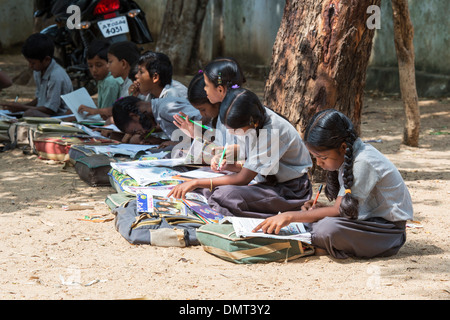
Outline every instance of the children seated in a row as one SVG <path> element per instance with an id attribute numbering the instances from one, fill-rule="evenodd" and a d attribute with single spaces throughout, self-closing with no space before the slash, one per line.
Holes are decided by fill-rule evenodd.
<path id="1" fill-rule="evenodd" d="M 206 66 L 204 71 L 200 70 L 198 75 L 194 76 L 188 88 L 188 98 L 192 105 L 199 110 L 204 118 L 202 121 L 204 125 L 206 125 L 216 130 L 216 134 L 213 138 L 216 144 L 224 146 L 227 135 L 226 129 L 220 121 L 219 116 L 220 105 L 229 89 L 233 87 L 241 87 L 246 81 L 245 77 L 237 61 L 232 58 L 219 58 L 212 61 Z M 192 138 L 194 138 L 194 133 L 195 129 L 194 125 L 185 114 L 174 115 L 174 124 Z"/>
<path id="2" fill-rule="evenodd" d="M 114 77 L 111 73 L 108 67 L 108 51 L 111 44 L 105 40 L 94 40 L 89 46 L 87 52 L 87 62 L 90 73 L 97 84 L 97 90 L 98 94 L 97 105 L 99 114 L 101 114 L 101 110 L 112 106 L 115 101 L 120 98 L 121 88 L 124 82 L 122 76 Z M 90 107 L 82 105 L 78 108 L 81 112 L 85 109 Z"/>
<path id="3" fill-rule="evenodd" d="M 133 84 L 129 76 L 133 66 L 138 60 L 140 56 L 139 50 L 135 43 L 127 41 L 110 44 L 108 42 L 99 40 L 90 44 L 87 57 L 89 69 L 92 75 L 98 84 L 98 108 L 91 108 L 81 104 L 77 112 L 92 115 L 98 114 L 105 120 L 112 116 L 112 105 L 120 97 L 128 96 L 129 87 Z"/>
<path id="4" fill-rule="evenodd" d="M 319 203 L 312 207 L 313 201 L 308 201 L 301 210 L 287 211 L 267 219 L 254 230 L 261 230 L 267 233 L 278 233 L 282 227 L 292 222 L 311 223 L 312 244 L 336 258 L 356 257 L 365 258 L 379 257 L 395 255 L 406 241 L 405 225 L 407 220 L 413 219 L 413 209 L 411 197 L 402 177 L 398 170 L 385 156 L 372 146 L 364 143 L 357 135 L 351 121 L 343 114 L 333 109 L 318 112 L 312 119 L 305 132 L 304 141 L 309 151 L 316 159 L 318 165 L 327 171 L 327 177 L 325 193 L 329 201 L 336 201 L 333 205 Z"/>
<path id="5" fill-rule="evenodd" d="M 108 68 L 114 78 L 119 79 L 125 79 L 122 85 L 122 89 L 117 98 L 113 102 L 119 98 L 126 97 L 130 95 L 136 96 L 143 100 L 147 100 L 151 96 L 156 98 L 169 97 L 186 97 L 187 88 L 180 83 L 172 79 L 172 65 L 169 58 L 165 55 L 161 53 L 146 52 L 141 57 L 138 52 L 135 44 L 128 42 L 122 42 L 111 45 L 108 52 Z M 88 114 L 99 114 L 105 119 L 112 117 L 112 102 L 107 108 L 97 109 L 80 106 L 79 112 L 85 112 Z M 135 76 L 136 80 L 133 82 L 130 76 L 132 69 L 138 67 Z M 130 52 L 134 54 L 126 54 Z"/>
<path id="6" fill-rule="evenodd" d="M 7 103 L 5 102 L 0 103 L 12 112 L 24 112 L 23 117 L 47 117 L 65 115 L 67 108 L 60 96 L 73 91 L 72 81 L 66 72 L 54 59 L 54 43 L 47 35 L 36 33 L 27 38 L 22 48 L 22 53 L 32 70 L 36 86 L 36 90 L 35 99 L 26 104 L 14 102 Z"/>
<path id="7" fill-rule="evenodd" d="M 296 129 L 285 119 L 262 105 L 258 97 L 251 91 L 241 88 L 235 89 L 229 88 L 220 108 L 220 120 L 230 133 L 237 138 L 241 148 L 245 153 L 245 162 L 237 162 L 227 155 L 219 166 L 220 154 L 216 155 L 211 162 L 211 169 L 219 171 L 230 171 L 235 173 L 211 179 L 195 179 L 176 186 L 168 195 L 177 198 L 184 198 L 187 192 L 194 191 L 202 193 L 208 200 L 209 205 L 215 210 L 226 216 L 234 215 L 239 216 L 266 218 L 280 211 L 300 210 L 304 203 L 311 198 L 312 189 L 307 173 L 312 164 L 309 153 Z"/>

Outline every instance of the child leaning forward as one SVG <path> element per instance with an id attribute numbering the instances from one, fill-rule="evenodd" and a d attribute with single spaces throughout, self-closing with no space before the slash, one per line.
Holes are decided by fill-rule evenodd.
<path id="1" fill-rule="evenodd" d="M 336 258 L 345 258 L 350 257 L 369 258 L 395 255 L 406 241 L 405 222 L 413 217 L 412 201 L 408 190 L 397 168 L 382 154 L 372 146 L 364 143 L 358 137 L 350 120 L 340 112 L 332 109 L 320 112 L 314 116 L 305 132 L 304 140 L 308 149 L 316 159 L 318 165 L 327 171 L 325 194 L 330 201 L 335 200 L 335 204 L 329 207 L 322 203 L 312 207 L 312 201 L 307 202 L 300 211 L 289 211 L 267 219 L 254 229 L 268 233 L 278 233 L 281 228 L 292 222 L 311 223 L 312 244 Z"/>
<path id="2" fill-rule="evenodd" d="M 223 124 L 227 127 L 230 134 L 236 136 L 239 143 L 239 147 L 244 153 L 244 162 L 235 162 L 228 155 L 224 158 L 219 154 L 214 157 L 211 162 L 211 168 L 216 171 L 230 171 L 234 173 L 211 179 L 195 179 L 176 186 L 168 195 L 177 198 L 184 198 L 186 193 L 195 190 L 206 197 L 211 208 L 226 216 L 235 216 L 265 218 L 272 216 L 279 211 L 300 210 L 302 206 L 311 196 L 311 184 L 306 173 L 312 165 L 310 156 L 299 134 L 289 122 L 274 112 L 264 107 L 254 93 L 242 88 L 228 90 L 220 108 L 220 118 Z"/>

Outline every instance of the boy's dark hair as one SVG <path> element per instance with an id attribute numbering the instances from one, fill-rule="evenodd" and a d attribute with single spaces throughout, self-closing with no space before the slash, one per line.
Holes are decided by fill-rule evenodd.
<path id="1" fill-rule="evenodd" d="M 353 173 L 353 163 L 354 159 L 353 150 L 353 144 L 358 137 L 350 119 L 340 112 L 334 109 L 329 109 L 317 113 L 313 116 L 309 124 L 306 129 L 304 136 L 304 140 L 306 144 L 318 150 L 322 151 L 340 148 L 344 142 L 347 145 L 344 162 L 343 179 L 345 189 L 350 190 L 353 185 L 354 180 Z M 357 219 L 358 215 L 358 208 L 359 204 L 357 199 L 350 193 L 346 193 L 341 202 L 340 209 L 340 215 L 352 219 Z M 325 193 L 328 199 L 332 201 L 336 199 L 340 188 L 338 177 L 338 171 L 328 171 L 327 175 Z"/>
<path id="2" fill-rule="evenodd" d="M 133 113 L 140 117 L 139 121 L 145 130 L 150 130 L 155 124 L 152 116 L 139 110 L 139 103 L 143 101 L 138 98 L 133 96 L 129 96 L 122 98 L 118 99 L 113 105 L 112 111 L 114 123 L 121 132 L 127 133 L 126 130 L 131 120 L 130 114 Z"/>
<path id="3" fill-rule="evenodd" d="M 233 85 L 242 86 L 246 81 L 246 79 L 239 64 L 235 59 L 231 58 L 217 58 L 209 63 L 205 68 L 204 73 L 208 78 L 216 87 L 220 85 L 230 89 Z"/>
<path id="4" fill-rule="evenodd" d="M 103 60 L 108 60 L 107 56 L 109 48 L 111 44 L 107 41 L 105 40 L 97 39 L 93 41 L 92 41 L 89 46 L 87 52 L 87 59 L 92 59 L 96 56 Z"/>
<path id="5" fill-rule="evenodd" d="M 258 126 L 255 128 L 258 132 L 264 125 L 267 117 L 265 109 L 257 95 L 249 90 L 242 88 L 232 89 L 228 91 L 220 107 L 220 121 L 227 126 L 233 129 L 237 129 L 249 126 L 253 126 L 258 122 Z"/>
<path id="6" fill-rule="evenodd" d="M 30 59 L 34 59 L 42 61 L 47 57 L 53 58 L 54 54 L 54 43 L 52 39 L 48 36 L 44 34 L 39 33 L 35 33 L 28 37 L 24 44 L 22 48 L 22 53 L 24 57 Z"/>
<path id="7" fill-rule="evenodd" d="M 169 57 L 163 53 L 157 52 L 147 51 L 139 58 L 138 65 L 144 65 L 150 76 L 153 76 L 155 73 L 159 75 L 160 85 L 163 89 L 166 85 L 170 85 L 172 83 L 173 69 L 171 61 Z"/>
<path id="8" fill-rule="evenodd" d="M 136 44 L 132 42 L 128 41 L 122 41 L 124 42 L 119 42 L 111 44 L 109 48 L 108 53 L 109 53 L 115 56 L 119 61 L 123 60 L 127 61 L 131 68 L 137 62 L 140 56 L 140 52 Z"/>

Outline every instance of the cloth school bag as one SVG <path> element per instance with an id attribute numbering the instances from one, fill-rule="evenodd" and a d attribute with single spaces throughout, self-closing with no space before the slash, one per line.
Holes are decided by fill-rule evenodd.
<path id="1" fill-rule="evenodd" d="M 110 162 L 116 162 L 116 160 L 105 155 L 99 154 L 95 154 L 90 156 L 81 157 L 77 159 L 74 166 L 76 171 L 80 178 L 82 180 L 92 187 L 110 186 L 110 182 L 108 174 L 111 168 Z"/>
<path id="2" fill-rule="evenodd" d="M 37 128 L 37 124 L 32 124 L 22 121 L 24 122 L 19 122 L 13 123 L 9 126 L 8 130 L 8 134 L 10 142 L 11 148 L 21 147 L 24 146 L 28 146 L 30 142 L 29 139 L 29 129 L 32 127 Z"/>
<path id="3" fill-rule="evenodd" d="M 6 122 L 0 121 L 0 141 L 9 141 L 8 131 L 10 124 Z"/>
<path id="4" fill-rule="evenodd" d="M 70 160 L 69 151 L 73 145 L 78 145 L 82 144 L 86 145 L 90 145 L 113 144 L 118 142 L 112 140 L 100 138 L 85 136 L 73 136 L 62 133 L 55 137 L 40 137 L 34 140 L 34 146 L 39 157 L 45 159 L 67 162 Z"/>
<path id="5" fill-rule="evenodd" d="M 125 205 L 115 208 L 112 213 L 116 215 L 115 222 L 116 229 L 129 243 L 137 245 L 149 245 L 165 247 L 183 247 L 199 245 L 196 235 L 196 229 L 200 227 L 204 223 L 199 219 L 192 216 L 184 216 L 168 214 L 151 215 L 147 213 L 137 213 L 137 204 L 136 200 L 128 201 Z"/>
<path id="6" fill-rule="evenodd" d="M 108 207 L 112 211 L 118 207 L 122 206 L 126 206 L 129 202 L 136 199 L 136 196 L 134 195 L 123 193 L 113 193 L 115 194 L 110 194 L 106 196 L 105 202 Z"/>
<path id="7" fill-rule="evenodd" d="M 307 243 L 295 240 L 283 239 L 277 239 L 258 237 L 247 237 L 243 238 L 237 236 L 231 223 L 226 222 L 218 224 L 208 224 L 200 227 L 197 231 L 197 238 L 205 251 L 224 260 L 238 264 L 249 264 L 275 262 L 285 262 L 314 254 L 314 247 Z"/>

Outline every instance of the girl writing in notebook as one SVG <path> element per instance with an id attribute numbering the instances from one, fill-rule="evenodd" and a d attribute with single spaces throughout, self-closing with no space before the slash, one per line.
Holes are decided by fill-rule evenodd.
<path id="1" fill-rule="evenodd" d="M 214 171 L 227 172 L 233 173 L 210 179 L 195 179 L 176 186 L 168 195 L 177 198 L 184 198 L 186 193 L 195 190 L 203 194 L 208 200 L 208 204 L 216 211 L 225 216 L 269 217 L 281 210 L 300 210 L 302 206 L 311 196 L 311 184 L 306 173 L 312 164 L 309 153 L 296 129 L 285 119 L 263 106 L 257 96 L 251 91 L 240 88 L 229 90 L 221 105 L 220 114 L 220 120 L 226 127 L 230 134 L 237 137 L 245 154 L 245 163 L 235 161 L 226 155 L 223 159 L 221 154 L 216 155 L 212 160 L 211 167 Z"/>
<path id="2" fill-rule="evenodd" d="M 364 143 L 358 137 L 350 120 L 340 112 L 331 109 L 317 113 L 312 119 L 305 132 L 304 140 L 308 149 L 316 159 L 319 166 L 328 171 L 325 192 L 328 199 L 336 202 L 331 205 L 322 204 L 312 207 L 312 201 L 307 202 L 301 211 L 289 211 L 265 220 L 254 231 L 261 230 L 267 233 L 278 233 L 281 228 L 292 222 L 311 223 L 312 244 L 336 258 L 345 258 L 350 256 L 366 258 L 395 255 L 404 243 L 406 238 L 405 227 L 406 221 L 413 218 L 413 209 L 410 195 L 401 175 L 393 164 L 382 154 L 372 146 Z"/>

